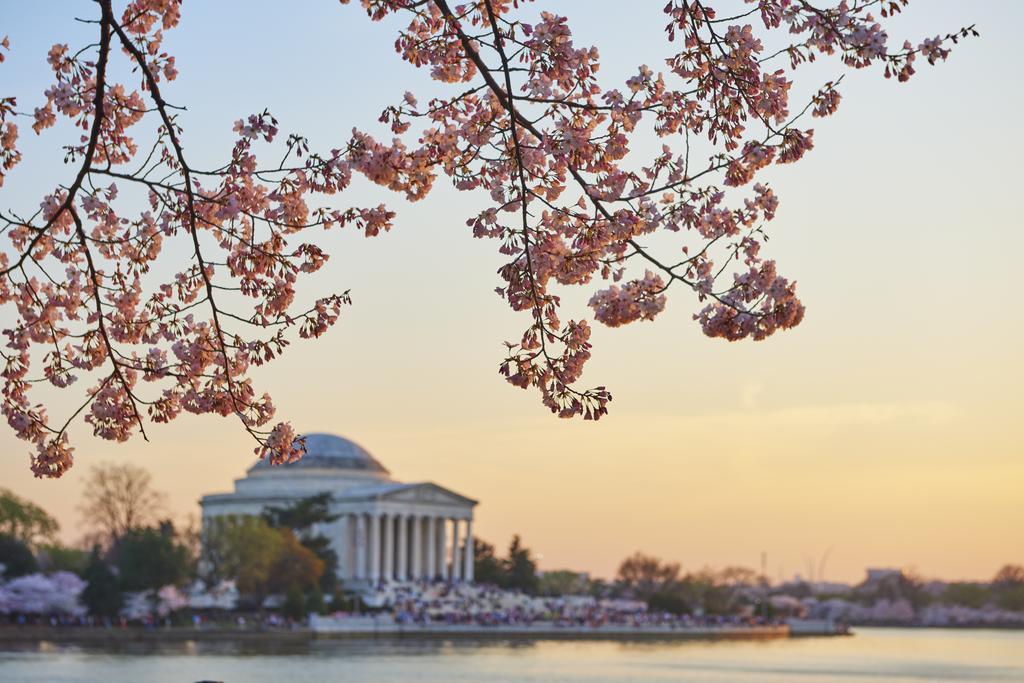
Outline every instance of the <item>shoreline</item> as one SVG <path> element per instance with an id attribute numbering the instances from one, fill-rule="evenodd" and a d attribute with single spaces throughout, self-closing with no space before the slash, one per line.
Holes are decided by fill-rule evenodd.
<path id="1" fill-rule="evenodd" d="M 711 640 L 785 638 L 790 637 L 790 628 L 784 625 L 745 627 L 643 627 L 621 626 L 560 626 L 550 623 L 535 623 L 531 625 L 503 625 L 487 626 L 456 624 L 401 624 L 392 622 L 333 624 L 313 622 L 310 629 L 316 639 L 331 639 L 369 637 L 392 638 L 479 638 L 557 640 L 684 640 L 692 639 Z"/>
<path id="2" fill-rule="evenodd" d="M 613 628 L 530 626 L 515 627 L 448 625 L 423 626 L 394 624 L 394 629 L 317 631 L 309 627 L 240 629 L 231 627 L 162 627 L 6 626 L 0 627 L 0 651 L 6 646 L 173 644 L 198 643 L 300 645 L 318 642 L 367 640 L 372 641 L 536 641 L 617 641 L 622 642 L 763 640 L 817 638 L 830 638 L 857 633 L 797 633 L 784 626 L 737 628 Z M 926 626 L 862 625 L 863 628 L 951 631 L 1018 631 L 1023 629 L 976 626 Z"/>
<path id="3" fill-rule="evenodd" d="M 185 643 L 191 641 L 220 642 L 303 642 L 311 639 L 312 632 L 308 628 L 294 629 L 244 629 L 226 628 L 156 627 L 150 628 L 138 626 L 115 627 L 63 626 L 17 626 L 0 628 L 0 645 L 11 643 L 47 643 L 70 644 L 109 643 Z"/>
<path id="4" fill-rule="evenodd" d="M 485 627 L 458 625 L 439 625 L 429 626 L 392 624 L 393 628 L 318 631 L 308 627 L 289 629 L 258 629 L 167 627 L 129 627 L 25 626 L 0 628 L 0 644 L 31 644 L 175 643 L 202 642 L 303 643 L 316 641 L 376 639 L 387 640 L 447 639 L 470 640 L 706 640 L 772 639 L 791 637 L 786 626 L 739 628 L 613 628 L 534 626 Z"/>

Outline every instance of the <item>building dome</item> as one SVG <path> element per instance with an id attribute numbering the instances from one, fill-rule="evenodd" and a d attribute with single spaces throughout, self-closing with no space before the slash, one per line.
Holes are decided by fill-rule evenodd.
<path id="1" fill-rule="evenodd" d="M 337 435 L 321 433 L 304 434 L 306 453 L 299 461 L 278 466 L 271 466 L 267 460 L 259 460 L 249 471 L 306 469 L 310 468 L 325 469 L 359 470 L 369 473 L 389 474 L 388 470 L 365 449 L 353 441 Z"/>

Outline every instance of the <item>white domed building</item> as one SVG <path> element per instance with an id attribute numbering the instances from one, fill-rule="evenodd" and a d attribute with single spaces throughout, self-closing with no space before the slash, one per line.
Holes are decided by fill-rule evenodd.
<path id="1" fill-rule="evenodd" d="M 382 580 L 444 579 L 473 582 L 473 510 L 478 502 L 431 482 L 403 483 L 393 480 L 388 470 L 366 450 L 351 440 L 335 435 L 318 433 L 306 435 L 306 455 L 297 462 L 274 467 L 262 460 L 250 467 L 244 478 L 235 481 L 234 492 L 205 495 L 201 500 L 203 520 L 222 515 L 259 515 L 267 506 L 281 506 L 328 491 L 331 495 L 331 512 L 339 516 L 336 521 L 316 531 L 330 538 L 339 559 L 338 578 L 354 585 L 375 584 Z"/>

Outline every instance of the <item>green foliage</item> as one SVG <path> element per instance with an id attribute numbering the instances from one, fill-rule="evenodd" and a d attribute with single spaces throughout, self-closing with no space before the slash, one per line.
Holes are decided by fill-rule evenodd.
<path id="1" fill-rule="evenodd" d="M 296 588 L 302 591 L 314 587 L 319 591 L 319 582 L 324 570 L 324 563 L 310 550 L 303 545 L 290 529 L 278 529 L 282 540 L 268 578 L 268 588 L 273 593 L 285 593 Z"/>
<path id="2" fill-rule="evenodd" d="M 202 560 L 205 581 L 212 584 L 233 578 L 240 593 L 245 596 L 254 596 L 261 600 L 267 594 L 270 572 L 282 545 L 281 535 L 260 517 L 241 515 L 230 515 L 209 519 L 204 529 Z"/>
<path id="3" fill-rule="evenodd" d="M 59 528 L 58 522 L 43 509 L 32 502 L 18 496 L 8 489 L 0 489 L 0 535 L 10 536 L 31 547 L 43 542 L 52 541 Z"/>
<path id="4" fill-rule="evenodd" d="M 678 586 L 675 590 L 689 606 L 691 611 L 696 613 L 724 615 L 732 613 L 736 607 L 737 587 L 729 584 L 722 578 L 710 570 L 705 569 L 698 572 L 689 573 L 678 582 Z"/>
<path id="5" fill-rule="evenodd" d="M 608 596 L 610 592 L 610 588 L 606 580 L 599 578 L 591 578 L 588 582 L 587 594 L 594 598 L 602 598 Z"/>
<path id="6" fill-rule="evenodd" d="M 114 548 L 114 554 L 123 590 L 134 591 L 157 589 L 168 584 L 182 584 L 191 574 L 192 567 L 188 550 L 184 545 L 177 542 L 173 526 L 168 520 L 155 527 L 130 530 L 119 539 Z"/>
<path id="7" fill-rule="evenodd" d="M 113 618 L 117 617 L 122 605 L 122 597 L 117 576 L 110 569 L 100 556 L 99 548 L 95 547 L 83 572 L 82 578 L 88 583 L 81 594 L 81 600 L 91 614 L 95 616 Z"/>
<path id="8" fill-rule="evenodd" d="M 238 515 L 210 518 L 204 531 L 202 562 L 204 571 L 203 578 L 210 584 L 226 579 L 233 579 L 240 593 L 258 603 L 272 592 L 286 593 L 296 588 L 300 593 L 317 584 L 324 570 L 324 563 L 311 551 L 300 543 L 290 529 L 274 529 L 261 517 Z"/>
<path id="9" fill-rule="evenodd" d="M 653 611 L 666 612 L 677 615 L 687 614 L 693 611 L 692 605 L 677 587 L 673 589 L 660 590 L 653 593 L 647 598 L 647 604 L 649 609 Z"/>
<path id="10" fill-rule="evenodd" d="M 82 576 L 90 560 L 90 555 L 87 551 L 62 545 L 57 543 L 40 546 L 38 557 L 41 570 L 47 572 L 65 571 L 74 573 Z"/>
<path id="11" fill-rule="evenodd" d="M 718 571 L 706 569 L 683 575 L 679 564 L 674 562 L 665 562 L 655 557 L 638 552 L 622 561 L 618 570 L 614 592 L 620 595 L 627 595 L 646 601 L 650 609 L 678 614 L 696 613 L 725 615 L 735 613 L 740 606 L 747 590 L 760 582 L 755 571 L 742 567 L 727 567 Z"/>
<path id="12" fill-rule="evenodd" d="M 322 591 L 333 591 L 337 586 L 338 556 L 332 548 L 330 538 L 320 535 L 300 539 L 302 545 L 321 561 L 324 567 L 321 573 L 320 586 Z"/>
<path id="13" fill-rule="evenodd" d="M 505 574 L 503 562 L 495 555 L 495 549 L 493 545 L 481 539 L 474 539 L 474 579 L 478 583 L 500 586 L 505 584 Z"/>
<path id="14" fill-rule="evenodd" d="M 1024 566 L 1008 564 L 1002 567 L 997 573 L 993 579 L 992 583 L 995 588 L 1011 588 L 1017 586 L 1024 586 Z"/>
<path id="15" fill-rule="evenodd" d="M 519 535 L 514 535 L 510 544 L 508 557 L 506 561 L 506 576 L 505 587 L 514 590 L 520 590 L 529 594 L 533 594 L 537 592 L 539 581 L 537 576 L 536 563 L 529 549 L 522 545 Z"/>
<path id="16" fill-rule="evenodd" d="M 306 597 L 305 608 L 306 613 L 325 614 L 327 609 L 323 593 L 318 586 L 314 586 L 310 591 Z"/>
<path id="17" fill-rule="evenodd" d="M 304 498 L 282 507 L 271 506 L 265 509 L 262 516 L 271 527 L 279 528 L 284 527 L 289 528 L 297 532 L 308 531 L 316 524 L 324 524 L 338 520 L 338 515 L 332 515 L 329 511 L 331 495 L 328 491 L 317 495 Z"/>
<path id="18" fill-rule="evenodd" d="M 21 539 L 4 533 L 0 538 L 0 565 L 2 565 L 2 578 L 9 579 L 38 571 L 38 565 L 36 559 L 27 543 Z"/>
<path id="19" fill-rule="evenodd" d="M 330 605 L 330 610 L 334 612 L 342 611 L 343 612 L 350 612 L 355 611 L 357 603 L 357 599 L 349 596 L 339 590 L 331 596 Z"/>
<path id="20" fill-rule="evenodd" d="M 964 582 L 962 583 L 951 583 L 947 585 L 941 596 L 942 602 L 953 605 L 960 605 L 973 608 L 981 608 L 993 601 L 993 596 L 989 587 L 981 584 Z"/>
<path id="21" fill-rule="evenodd" d="M 995 591 L 997 604 L 1004 609 L 1015 611 L 1024 611 L 1024 584 L 1001 587 Z"/>
<path id="22" fill-rule="evenodd" d="M 1006 565 L 999 570 L 992 581 L 992 587 L 996 603 L 1004 609 L 1016 611 L 1024 611 L 1024 566 L 1016 565 Z"/>
<path id="23" fill-rule="evenodd" d="M 678 582 L 680 573 L 680 564 L 664 562 L 657 558 L 640 552 L 636 552 L 621 563 L 617 572 L 616 581 L 624 588 L 638 599 L 646 600 L 656 593 L 662 593 L 668 590 Z"/>
<path id="24" fill-rule="evenodd" d="M 282 609 L 285 616 L 295 619 L 303 619 L 306 615 L 305 609 L 306 603 L 302 590 L 298 586 L 294 586 L 287 591 Z"/>
<path id="25" fill-rule="evenodd" d="M 512 539 L 506 559 L 497 557 L 494 546 L 480 538 L 474 539 L 474 580 L 478 583 L 490 584 L 503 588 L 522 591 L 532 594 L 538 593 L 539 585 L 536 564 L 529 549 L 523 546 L 519 536 L 515 535 Z"/>
<path id="26" fill-rule="evenodd" d="M 560 570 L 556 571 L 547 571 L 540 575 L 538 585 L 538 593 L 547 596 L 582 595 L 589 593 L 590 583 L 585 573 L 568 570 Z"/>
<path id="27" fill-rule="evenodd" d="M 330 539 L 322 535 L 313 533 L 314 528 L 318 525 L 328 524 L 338 519 L 338 515 L 330 513 L 331 494 L 326 492 L 301 499 L 283 507 L 269 507 L 265 509 L 262 516 L 269 526 L 276 528 L 289 529 L 297 535 L 303 545 L 322 561 L 324 568 L 321 574 L 320 586 L 323 591 L 333 591 L 337 584 L 338 556 L 331 547 Z"/>

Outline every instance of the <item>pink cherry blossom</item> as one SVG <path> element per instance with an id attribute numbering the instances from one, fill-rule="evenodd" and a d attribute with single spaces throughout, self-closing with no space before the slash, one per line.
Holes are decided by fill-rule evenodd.
<path id="1" fill-rule="evenodd" d="M 40 477 L 58 477 L 74 463 L 69 429 L 83 424 L 101 439 L 122 442 L 187 413 L 233 416 L 256 441 L 256 454 L 278 465 L 301 458 L 304 446 L 289 422 L 275 421 L 275 402 L 252 384 L 251 369 L 280 357 L 295 341 L 325 335 L 352 300 L 346 290 L 303 299 L 303 281 L 330 261 L 318 231 L 352 228 L 371 238 L 400 224 L 389 206 L 339 205 L 354 173 L 416 202 L 446 176 L 458 190 L 477 190 L 490 203 L 466 221 L 473 237 L 492 240 L 503 259 L 496 291 L 509 307 L 523 314 L 525 331 L 513 334 L 498 370 L 512 385 L 538 391 L 544 406 L 560 417 L 601 418 L 612 399 L 607 387 L 577 387 L 593 351 L 590 324 L 578 316 L 562 320 L 562 289 L 585 286 L 595 320 L 610 327 L 654 318 L 665 309 L 669 289 L 691 292 L 702 330 L 711 337 L 760 339 L 799 323 L 805 313 L 794 286 L 762 252 L 780 202 L 764 177 L 775 164 L 795 163 L 814 148 L 814 131 L 804 126 L 805 115 L 824 119 L 838 110 L 841 78 L 814 87 L 808 101 L 794 101 L 794 79 L 802 64 L 831 56 L 852 69 L 879 66 L 887 77 L 911 78 L 918 54 L 931 64 L 947 59 L 951 45 L 975 32 L 972 28 L 896 47 L 885 27 L 889 9 L 872 14 L 876 1 L 820 7 L 789 0 L 753 0 L 742 19 L 719 16 L 712 0 L 667 0 L 664 62 L 637 66 L 623 83 L 602 77 L 599 49 L 579 42 L 555 3 L 536 14 L 515 0 L 478 0 L 453 6 L 448 0 L 361 0 L 362 9 L 375 21 L 391 18 L 401 27 L 394 45 L 399 56 L 448 88 L 426 102 L 404 88 L 379 117 L 393 136 L 387 141 L 357 128 L 324 148 L 283 126 L 267 109 L 218 124 L 231 142 L 230 154 L 213 170 L 195 167 L 175 108 L 161 88 L 181 75 L 163 39 L 181 21 L 181 0 L 130 0 L 118 16 L 109 0 L 98 0 L 88 45 L 54 44 L 46 56 L 49 78 L 37 100 L 19 108 L 14 97 L 0 97 L 0 186 L 21 161 L 18 116 L 40 136 L 63 120 L 83 133 L 66 151 L 68 174 L 22 210 L 3 211 L 0 302 L 13 313 L 3 335 L 0 412 L 18 437 L 30 443 L 31 468 Z M 37 394 L 42 385 L 78 394 L 78 406 L 53 418 Z M 636 140 L 649 130 L 663 140 L 651 154 Z M 787 41 L 788 50 L 768 51 L 769 36 Z M 144 197 L 142 209 L 121 195 Z M 0 40 L 0 64 L 11 43 Z"/>

